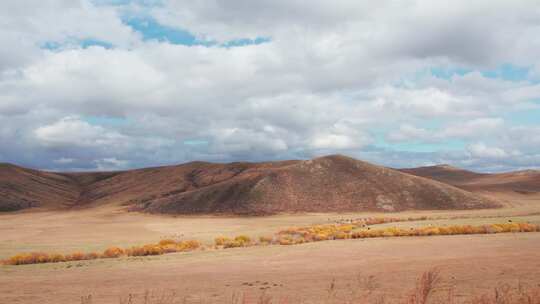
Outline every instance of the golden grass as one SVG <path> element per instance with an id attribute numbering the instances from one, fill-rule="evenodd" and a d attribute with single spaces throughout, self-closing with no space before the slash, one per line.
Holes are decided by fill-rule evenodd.
<path id="1" fill-rule="evenodd" d="M 375 229 L 365 223 L 381 223 L 395 221 L 402 221 L 402 219 L 392 219 L 375 218 L 370 220 L 352 221 L 340 224 L 320 225 L 301 227 L 292 227 L 280 231 L 273 236 L 265 236 L 258 238 L 258 242 L 254 242 L 249 236 L 241 235 L 231 238 L 222 236 L 215 238 L 215 249 L 222 249 L 272 244 L 285 245 L 291 245 L 330 240 L 356 239 L 388 237 L 400 237 L 450 235 L 536 232 L 540 231 L 540 225 L 525 223 L 504 223 L 474 226 L 470 225 L 431 226 L 413 228 L 407 228 L 391 227 Z M 118 247 L 111 247 L 105 250 L 102 254 L 77 252 L 65 255 L 55 253 L 51 254 L 40 252 L 24 253 L 13 256 L 1 262 L 6 265 L 15 265 L 49 263 L 71 261 L 90 260 L 100 258 L 116 258 L 124 256 L 146 256 L 197 250 L 205 247 L 198 240 L 191 240 L 177 241 L 165 238 L 156 244 L 148 244 L 125 249 Z"/>
<path id="2" fill-rule="evenodd" d="M 361 227 L 348 224 L 318 225 L 306 227 L 294 228 L 290 228 L 283 230 L 278 233 L 279 237 L 277 243 L 298 243 L 322 241 L 328 240 L 355 239 L 385 237 L 420 236 L 447 235 L 480 234 L 487 234 L 517 232 L 533 232 L 540 231 L 540 226 L 535 224 L 525 223 L 502 223 L 500 224 L 495 224 L 474 226 L 470 225 L 432 226 L 428 226 L 416 228 L 404 228 L 392 227 L 376 229 L 369 227 L 361 226 Z M 290 241 L 280 242 L 281 239 L 289 240 Z"/>
<path id="3" fill-rule="evenodd" d="M 52 263 L 75 261 L 90 260 L 102 258 L 116 258 L 124 256 L 138 256 L 159 255 L 167 253 L 191 251 L 199 248 L 203 245 L 199 241 L 195 240 L 175 241 L 163 240 L 156 244 L 149 244 L 141 246 L 135 246 L 125 249 L 118 247 L 112 247 L 108 248 L 101 254 L 93 252 L 87 253 L 79 252 L 63 255 L 64 254 L 54 253 L 50 254 L 41 252 L 24 253 L 13 256 L 8 259 L 0 262 L 5 265 L 20 265 L 29 264 Z"/>

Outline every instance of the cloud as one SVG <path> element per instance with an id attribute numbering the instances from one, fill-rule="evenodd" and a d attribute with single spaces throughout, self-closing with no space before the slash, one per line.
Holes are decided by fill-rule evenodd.
<path id="1" fill-rule="evenodd" d="M 105 158 L 103 159 L 95 160 L 96 165 L 96 169 L 100 171 L 109 171 L 120 170 L 128 168 L 129 162 L 130 161 L 125 160 L 121 160 L 114 158 Z"/>
<path id="2" fill-rule="evenodd" d="M 388 134 L 388 139 L 395 142 L 408 141 L 440 142 L 451 139 L 466 139 L 485 138 L 493 135 L 497 132 L 500 132 L 504 126 L 504 120 L 500 118 L 491 118 L 479 118 L 450 124 L 439 130 L 430 130 L 413 126 L 408 124 L 401 125 L 398 130 Z"/>
<path id="3" fill-rule="evenodd" d="M 468 147 L 468 151 L 470 152 L 473 157 L 482 158 L 504 158 L 508 156 L 508 153 L 504 150 L 500 148 L 496 147 L 489 147 L 482 143 L 475 143 L 477 144 L 473 144 Z"/>
<path id="4" fill-rule="evenodd" d="M 62 43 L 79 39 L 94 39 L 109 42 L 115 45 L 127 47 L 137 44 L 140 39 L 139 35 L 122 22 L 116 8 L 105 6 L 94 6 L 90 0 L 77 1 L 55 0 L 30 0 L 25 2 L 8 0 L 2 3 L 0 14 L 2 25 L 0 29 L 0 39 L 2 45 L 9 46 L 0 51 L 0 69 L 13 68 L 30 64 L 41 55 L 40 47 L 48 42 Z"/>
<path id="5" fill-rule="evenodd" d="M 125 140 L 125 136 L 114 131 L 109 131 L 100 126 L 93 126 L 77 117 L 66 117 L 52 124 L 39 127 L 35 131 L 35 136 L 38 142 L 46 146 L 51 147 L 77 146 L 82 148 L 87 147 L 98 147 L 114 145 L 120 143 Z"/>
<path id="6" fill-rule="evenodd" d="M 302 158 L 325 153 L 344 153 L 389 165 L 448 162 L 483 170 L 498 152 L 499 171 L 535 164 L 540 145 L 538 121 L 522 119 L 523 113 L 536 113 L 540 96 L 538 80 L 539 12 L 532 2 L 478 1 L 455 1 L 443 8 L 429 1 L 313 1 L 308 5 L 301 1 L 260 1 L 255 4 L 244 1 L 162 1 L 158 3 L 143 1 L 60 1 L 48 0 L 22 4 L 18 1 L 7 1 L 1 13 L 0 43 L 11 46 L 0 51 L 0 144 L 3 148 L 0 159 L 37 167 L 71 169 L 127 168 L 187 161 L 195 159 L 221 161 Z M 144 33 L 126 23 L 133 18 L 156 21 L 156 25 L 192 35 L 201 41 L 226 42 L 237 39 L 269 38 L 265 43 L 225 47 L 219 44 L 174 44 L 165 39 L 144 39 Z M 502 66 L 521 67 L 528 72 L 515 79 L 506 78 L 497 73 L 486 73 Z M 87 39 L 107 43 L 110 47 L 82 44 Z M 431 71 L 438 69 L 456 71 L 442 77 Z M 47 42 L 58 43 L 58 48 L 46 49 Z M 460 142 L 459 148 L 448 149 L 450 142 Z M 430 145 L 430 153 L 421 153 L 421 146 Z"/>

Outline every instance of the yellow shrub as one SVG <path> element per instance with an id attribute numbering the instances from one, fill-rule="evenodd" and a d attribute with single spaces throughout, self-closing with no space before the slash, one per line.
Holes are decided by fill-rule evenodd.
<path id="1" fill-rule="evenodd" d="M 249 236 L 245 235 L 240 235 L 236 237 L 233 239 L 237 242 L 241 242 L 240 243 L 244 244 L 248 245 L 247 244 L 251 243 L 251 238 Z"/>
<path id="2" fill-rule="evenodd" d="M 175 244 L 167 244 L 165 245 L 160 245 L 161 249 L 162 249 L 163 253 L 173 253 L 178 251 L 177 245 Z"/>
<path id="3" fill-rule="evenodd" d="M 278 241 L 280 245 L 293 245 L 294 243 L 294 242 L 291 238 L 287 237 L 283 237 L 278 240 Z"/>
<path id="4" fill-rule="evenodd" d="M 66 255 L 66 260 L 69 261 L 77 261 L 84 260 L 85 258 L 85 254 L 81 252 L 75 252 L 69 255 Z"/>
<path id="5" fill-rule="evenodd" d="M 218 246 L 224 246 L 225 244 L 226 243 L 231 241 L 231 239 L 227 237 L 219 236 L 221 237 L 216 237 L 214 240 L 215 245 Z"/>
<path id="6" fill-rule="evenodd" d="M 189 251 L 194 250 L 200 247 L 201 245 L 202 244 L 198 241 L 194 240 L 185 240 L 187 241 L 182 241 L 177 244 L 177 249 L 180 251 Z"/>
<path id="7" fill-rule="evenodd" d="M 350 225 L 343 225 L 338 227 L 338 230 L 346 233 L 350 233 L 355 227 L 356 226 Z"/>
<path id="8" fill-rule="evenodd" d="M 164 239 L 160 241 L 159 242 L 158 244 L 163 247 L 167 246 L 168 245 L 176 245 L 177 242 L 175 240 L 169 239 Z"/>
<path id="9" fill-rule="evenodd" d="M 273 239 L 273 237 L 269 236 L 260 236 L 259 238 L 259 242 L 262 244 L 268 244 L 272 243 Z"/>
<path id="10" fill-rule="evenodd" d="M 18 265 L 29 264 L 33 263 L 33 261 L 30 254 L 26 254 L 22 253 L 24 254 L 18 254 L 9 258 L 6 262 L 6 264 L 14 265 Z"/>
<path id="11" fill-rule="evenodd" d="M 85 260 L 90 260 L 97 259 L 103 257 L 99 254 L 94 252 L 92 252 L 85 255 Z"/>
<path id="12" fill-rule="evenodd" d="M 498 225 L 497 224 L 494 224 L 490 225 L 490 230 L 494 232 L 492 233 L 500 233 L 504 232 L 504 229 Z"/>
<path id="13" fill-rule="evenodd" d="M 461 227 L 461 230 L 462 234 L 473 234 L 474 232 L 474 228 L 472 226 L 468 225 L 465 225 Z"/>
<path id="14" fill-rule="evenodd" d="M 151 245 L 145 245 L 141 247 L 133 247 L 127 251 L 127 255 L 130 256 L 143 256 L 156 255 L 160 255 L 164 253 L 162 248 L 157 245 L 153 245 L 149 244 Z"/>
<path id="15" fill-rule="evenodd" d="M 440 233 L 440 231 L 438 227 L 428 227 L 423 229 L 423 234 L 421 235 L 428 235 L 426 236 L 435 235 L 439 235 Z"/>
<path id="16" fill-rule="evenodd" d="M 397 236 L 401 236 L 401 230 L 395 227 L 390 227 L 392 228 L 388 228 L 384 229 L 384 231 L 383 236 L 388 237 Z"/>
<path id="17" fill-rule="evenodd" d="M 384 230 L 380 230 L 376 229 L 374 230 L 368 230 L 368 237 L 382 237 L 384 233 Z"/>
<path id="18" fill-rule="evenodd" d="M 329 239 L 327 234 L 322 233 L 318 233 L 313 236 L 313 240 L 316 241 L 322 241 L 327 240 Z"/>
<path id="19" fill-rule="evenodd" d="M 223 245 L 223 248 L 230 248 L 243 247 L 244 245 L 244 244 L 235 240 L 231 240 L 227 242 Z"/>
<path id="20" fill-rule="evenodd" d="M 442 235 L 448 235 L 452 234 L 452 230 L 448 227 L 439 227 L 439 233 Z"/>
<path id="21" fill-rule="evenodd" d="M 518 223 L 519 227 L 521 232 L 532 232 L 537 231 L 537 229 L 538 225 L 531 224 L 525 223 Z"/>
<path id="22" fill-rule="evenodd" d="M 349 235 L 347 233 L 340 231 L 338 232 L 334 232 L 333 234 L 333 238 L 336 239 L 345 239 L 349 238 Z"/>
<path id="23" fill-rule="evenodd" d="M 125 254 L 124 250 L 122 248 L 116 247 L 110 247 L 105 250 L 102 255 L 103 258 L 116 258 L 121 256 Z"/>
<path id="24" fill-rule="evenodd" d="M 49 262 L 55 263 L 60 262 L 64 262 L 66 261 L 66 257 L 64 255 L 60 254 L 51 254 L 49 257 Z"/>

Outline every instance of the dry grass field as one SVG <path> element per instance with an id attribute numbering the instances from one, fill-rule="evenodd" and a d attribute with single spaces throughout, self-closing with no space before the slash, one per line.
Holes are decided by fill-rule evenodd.
<path id="1" fill-rule="evenodd" d="M 129 257 L 19 266 L 0 266 L 0 303 L 145 303 L 232 303 L 240 298 L 245 303 L 256 303 L 269 296 L 277 303 L 344 303 L 367 292 L 378 302 L 383 295 L 386 302 L 401 301 L 414 287 L 417 277 L 434 266 L 440 270 L 441 280 L 437 297 L 443 297 L 451 289 L 457 302 L 464 301 L 475 295 L 491 294 L 494 287 L 504 285 L 537 287 L 540 282 L 540 232 L 520 233 L 336 240 L 290 246 L 271 245 L 221 250 L 212 249 L 145 257 Z M 253 217 L 180 216 L 176 217 L 129 213 L 106 207 L 74 211 L 20 212 L 0 215 L 0 259 L 22 252 L 41 251 L 46 252 L 101 251 L 111 246 L 126 247 L 156 242 L 166 238 L 195 239 L 210 245 L 217 236 L 247 235 L 254 238 L 274 233 L 285 228 L 333 223 L 352 218 L 381 217 L 411 218 L 428 217 L 424 220 L 381 224 L 373 227 L 411 227 L 518 222 L 540 223 L 540 198 L 530 195 L 503 193 L 490 194 L 507 201 L 505 208 L 467 211 L 415 211 L 399 213 L 295 214 Z"/>

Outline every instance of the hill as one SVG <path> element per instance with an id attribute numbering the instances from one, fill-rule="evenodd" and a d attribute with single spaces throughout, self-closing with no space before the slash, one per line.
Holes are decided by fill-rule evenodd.
<path id="1" fill-rule="evenodd" d="M 179 214 L 269 214 L 284 212 L 394 211 L 420 209 L 471 209 L 497 207 L 497 202 L 433 180 L 415 176 L 343 156 L 335 155 L 304 161 L 293 161 L 250 163 L 241 162 L 225 164 L 194 162 L 179 165 L 106 173 L 49 173 L 10 166 L 11 173 L 4 173 L 5 168 L 0 168 L 0 193 L 7 193 L 7 200 L 0 198 L 0 208 L 13 210 L 36 206 L 44 208 L 87 208 L 105 205 L 123 206 L 129 210 L 156 213 Z M 54 197 L 49 197 L 48 193 L 54 193 Z"/>
<path id="2" fill-rule="evenodd" d="M 63 209 L 77 206 L 80 201 L 81 194 L 85 192 L 88 187 L 96 181 L 116 174 L 109 172 L 63 174 L 29 169 L 10 164 L 2 163 L 0 166 L 0 211 L 14 211 L 28 208 L 37 207 L 49 209 Z"/>
<path id="3" fill-rule="evenodd" d="M 540 193 L 540 171 L 536 170 L 529 170 L 492 174 L 482 173 L 478 173 L 445 165 L 439 165 L 435 166 L 430 166 L 405 169 L 399 171 L 418 176 L 432 179 L 455 186 L 468 191 L 478 192 L 482 191 L 489 192 L 513 192 L 521 194 L 531 194 Z"/>
<path id="4" fill-rule="evenodd" d="M 0 211 L 13 211 L 26 208 L 43 206 L 52 207 L 62 207 L 74 203 L 77 198 L 77 189 L 70 179 L 56 174 L 27 169 L 9 164 L 0 164 Z"/>

